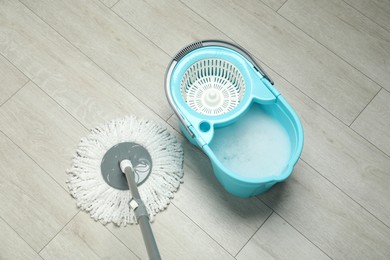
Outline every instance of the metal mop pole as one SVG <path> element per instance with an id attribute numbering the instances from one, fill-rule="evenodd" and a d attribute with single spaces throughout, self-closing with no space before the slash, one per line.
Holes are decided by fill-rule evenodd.
<path id="1" fill-rule="evenodd" d="M 120 162 L 120 166 L 121 170 L 125 173 L 128 185 L 132 194 L 132 199 L 129 204 L 133 209 L 135 213 L 138 222 L 141 229 L 144 241 L 148 255 L 150 260 L 161 260 L 161 256 L 160 256 L 156 241 L 155 239 L 150 225 L 149 218 L 146 208 L 143 202 L 140 197 L 137 186 L 136 181 L 135 183 L 133 168 L 130 160 L 124 160 Z"/>

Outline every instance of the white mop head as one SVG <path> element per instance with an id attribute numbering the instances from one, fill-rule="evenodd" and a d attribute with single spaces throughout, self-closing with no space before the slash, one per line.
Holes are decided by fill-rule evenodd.
<path id="1" fill-rule="evenodd" d="M 138 187 L 141 198 L 146 206 L 151 218 L 167 207 L 180 185 L 183 174 L 183 149 L 174 136 L 166 129 L 151 121 L 138 119 L 134 117 L 127 117 L 122 119 L 114 120 L 94 128 L 88 136 L 81 139 L 70 169 L 67 171 L 68 175 L 67 183 L 71 194 L 77 201 L 77 206 L 90 213 L 91 217 L 104 223 L 112 222 L 118 225 L 123 225 L 136 223 L 134 212 L 128 205 L 132 193 L 128 190 L 119 190 L 110 186 L 105 182 L 101 173 L 101 161 L 106 152 L 116 144 L 124 142 L 133 142 L 141 145 L 149 151 L 153 164 L 151 173 L 147 180 Z"/>

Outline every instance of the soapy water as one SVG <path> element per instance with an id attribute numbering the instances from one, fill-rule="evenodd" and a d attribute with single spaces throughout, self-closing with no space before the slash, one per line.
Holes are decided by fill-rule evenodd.
<path id="1" fill-rule="evenodd" d="M 290 157 L 291 147 L 288 134 L 284 127 L 274 118 L 264 110 L 262 109 L 260 105 L 254 104 L 246 114 L 236 122 L 228 126 L 215 129 L 214 137 L 210 145 L 216 156 L 225 167 L 236 174 L 244 177 L 255 178 L 274 176 L 280 175 L 287 165 Z"/>

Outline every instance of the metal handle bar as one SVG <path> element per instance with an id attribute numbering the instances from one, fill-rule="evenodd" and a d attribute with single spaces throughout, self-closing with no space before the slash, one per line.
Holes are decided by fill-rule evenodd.
<path id="1" fill-rule="evenodd" d="M 135 214 L 142 233 L 146 249 L 150 260 L 161 260 L 161 258 L 149 221 L 149 216 L 145 205 L 141 199 L 135 180 L 133 169 L 130 160 L 124 160 L 120 162 L 121 171 L 125 173 L 128 185 L 130 190 L 132 194 L 132 199 L 128 205 L 133 208 Z"/>

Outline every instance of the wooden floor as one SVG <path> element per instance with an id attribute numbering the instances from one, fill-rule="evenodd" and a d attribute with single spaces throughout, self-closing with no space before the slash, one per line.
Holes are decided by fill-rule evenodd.
<path id="1" fill-rule="evenodd" d="M 146 253 L 138 226 L 116 227 L 95 222 L 84 211 L 79 211 L 67 190 L 65 171 L 69 166 L 80 138 L 88 134 L 88 129 L 112 119 L 128 115 L 151 119 L 165 125 L 177 134 L 185 149 L 185 171 L 184 182 L 168 209 L 158 215 L 152 225 L 163 259 L 390 259 L 390 0 L 272 0 L 222 1 L 158 0 L 153 1 L 129 0 L 26 0 L 12 1 L 0 0 L 0 259 L 147 259 Z M 214 177 L 209 160 L 200 150 L 196 149 L 177 132 L 177 123 L 166 100 L 163 88 L 165 70 L 172 56 L 189 42 L 210 38 L 224 39 L 240 44 L 254 55 L 274 79 L 275 85 L 299 114 L 305 130 L 305 144 L 303 153 L 291 177 L 265 194 L 248 199 L 240 199 L 226 193 Z"/>

